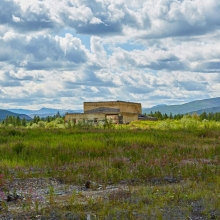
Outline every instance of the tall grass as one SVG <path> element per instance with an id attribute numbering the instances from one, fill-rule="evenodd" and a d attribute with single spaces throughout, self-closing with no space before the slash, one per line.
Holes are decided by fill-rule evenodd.
<path id="1" fill-rule="evenodd" d="M 214 165 L 219 162 L 220 148 L 220 143 L 218 126 L 214 127 L 200 126 L 192 130 L 191 124 L 187 130 L 185 123 L 183 128 L 176 129 L 157 129 L 137 130 L 131 129 L 91 129 L 87 130 L 71 128 L 72 129 L 19 129 L 1 128 L 0 133 L 0 155 L 1 165 L 6 175 L 11 173 L 7 171 L 19 167 L 23 172 L 16 172 L 15 175 L 32 176 L 57 176 L 68 177 L 69 181 L 78 181 L 76 177 L 80 176 L 79 181 L 89 178 L 100 180 L 100 174 L 102 181 L 111 181 L 116 182 L 125 179 L 131 180 L 136 179 L 141 182 L 143 182 L 150 178 L 167 175 L 182 176 L 185 178 L 200 178 L 199 174 L 201 169 L 207 179 L 212 173 L 213 167 L 208 165 L 203 167 L 203 162 L 209 163 Z M 215 168 L 215 172 L 220 172 Z"/>
<path id="2" fill-rule="evenodd" d="M 36 177 L 53 177 L 61 179 L 68 183 L 78 184 L 82 185 L 89 180 L 105 185 L 112 183 L 125 183 L 137 188 L 121 194 L 122 200 L 115 195 L 109 195 L 108 202 L 88 200 L 86 204 L 86 209 L 96 213 L 101 220 L 106 216 L 112 219 L 116 216 L 126 219 L 138 219 L 134 212 L 148 213 L 148 219 L 164 219 L 162 209 L 168 207 L 182 204 L 185 208 L 186 216 L 190 211 L 189 201 L 199 200 L 210 201 L 214 209 L 220 209 L 220 205 L 218 201 L 220 181 L 220 127 L 219 122 L 201 121 L 195 118 L 184 118 L 179 121 L 171 120 L 152 122 L 144 121 L 134 122 L 129 125 L 112 126 L 108 128 L 89 126 L 71 126 L 66 129 L 42 126 L 35 128 L 20 128 L 0 127 L 0 188 L 4 183 L 6 179 Z M 76 210 L 82 214 L 85 210 L 85 206 L 77 203 L 77 194 L 70 198 L 71 205 L 64 209 Z M 51 188 L 50 203 L 54 205 L 54 198 Z M 207 205 L 207 210 L 212 210 L 211 205 Z M 36 210 L 39 210 L 38 203 L 36 203 Z M 176 184 L 169 187 L 168 183 Z"/>

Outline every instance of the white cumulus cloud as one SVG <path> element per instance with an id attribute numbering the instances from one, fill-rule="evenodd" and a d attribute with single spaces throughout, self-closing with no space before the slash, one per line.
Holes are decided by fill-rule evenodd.
<path id="1" fill-rule="evenodd" d="M 75 108 L 81 105 L 83 101 L 100 100 L 121 100 L 142 102 L 144 107 L 163 103 L 172 104 L 181 103 L 198 99 L 220 96 L 220 33 L 219 29 L 220 23 L 220 2 L 216 0 L 184 0 L 180 1 L 174 0 L 120 0 L 116 1 L 112 0 L 50 0 L 40 1 L 0 0 L 0 97 L 2 101 L 2 108 L 26 106 L 28 108 L 48 106 L 53 106 L 65 108 Z"/>

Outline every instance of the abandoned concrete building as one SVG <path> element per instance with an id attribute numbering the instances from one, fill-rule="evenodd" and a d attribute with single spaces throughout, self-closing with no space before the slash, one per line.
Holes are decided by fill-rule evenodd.
<path id="1" fill-rule="evenodd" d="M 65 118 L 65 122 L 69 121 L 75 124 L 78 124 L 79 122 L 92 123 L 103 123 L 107 120 L 110 121 L 115 124 L 124 124 L 132 122 L 130 121 L 138 120 L 140 114 L 141 116 L 142 112 L 142 107 L 140 103 L 127 102 L 121 101 L 106 101 L 101 102 L 84 102 L 84 113 L 66 113 Z"/>

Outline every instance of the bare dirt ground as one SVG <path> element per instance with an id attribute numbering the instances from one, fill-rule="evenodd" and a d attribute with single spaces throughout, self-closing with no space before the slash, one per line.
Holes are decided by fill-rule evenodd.
<path id="1" fill-rule="evenodd" d="M 126 182 L 122 182 L 122 184 L 114 185 L 109 185 L 103 186 L 97 183 L 91 182 L 87 182 L 82 186 L 78 186 L 64 183 L 63 181 L 53 178 L 34 178 L 30 179 L 15 179 L 11 182 L 6 182 L 7 190 L 1 193 L 0 202 L 0 219 L 4 220 L 21 219 L 49 219 L 51 220 L 66 219 L 144 219 L 159 219 L 151 213 L 151 215 L 143 213 L 132 213 L 133 218 L 130 218 L 125 211 L 119 211 L 116 215 L 117 217 L 109 215 L 103 218 L 99 218 L 93 213 L 86 211 L 83 215 L 69 211 L 60 212 L 63 207 L 67 207 L 75 203 L 81 204 L 86 206 L 90 201 L 107 202 L 111 200 L 121 201 L 119 200 L 128 201 L 131 203 L 137 203 L 139 199 L 131 197 L 131 193 L 139 186 L 129 186 Z M 203 201 L 190 201 L 191 210 L 190 214 L 186 217 L 185 208 L 186 203 L 180 203 L 175 206 L 168 206 L 159 211 L 163 212 L 161 219 L 169 219 L 173 220 L 180 219 L 199 220 L 220 219 L 220 212 L 214 209 L 209 215 L 205 215 Z M 165 177 L 166 184 L 176 184 L 177 180 L 175 178 Z M 45 213 L 39 211 L 43 209 L 48 209 Z M 158 184 L 160 180 L 156 180 L 156 184 Z"/>

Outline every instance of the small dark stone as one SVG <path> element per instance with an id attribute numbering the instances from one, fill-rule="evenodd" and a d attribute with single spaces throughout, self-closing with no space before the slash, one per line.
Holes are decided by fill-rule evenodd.
<path id="1" fill-rule="evenodd" d="M 91 184 L 90 180 L 89 182 L 88 180 L 85 184 L 86 189 L 89 189 Z"/>
<path id="2" fill-rule="evenodd" d="M 7 197 L 6 201 L 8 202 L 17 200 L 17 195 L 13 196 L 14 195 L 7 195 Z"/>
<path id="3" fill-rule="evenodd" d="M 122 180 L 118 183 L 123 184 L 127 184 L 127 181 L 123 180 Z"/>
<path id="4" fill-rule="evenodd" d="M 19 199 L 22 200 L 23 198 L 23 197 L 16 194 L 16 195 L 9 194 L 8 196 L 7 194 L 7 198 L 6 201 L 8 202 L 15 201 Z"/>

